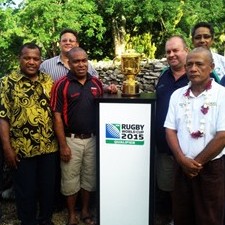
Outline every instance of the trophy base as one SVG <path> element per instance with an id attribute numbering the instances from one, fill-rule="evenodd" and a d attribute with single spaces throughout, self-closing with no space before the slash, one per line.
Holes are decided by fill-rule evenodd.
<path id="1" fill-rule="evenodd" d="M 122 97 L 136 97 L 140 96 L 139 89 L 139 85 L 137 81 L 136 82 L 135 80 L 133 85 L 127 84 L 129 83 L 125 81 L 123 84 L 122 91 Z"/>
<path id="2" fill-rule="evenodd" d="M 127 93 L 121 93 L 121 96 L 124 97 L 139 97 L 140 95 L 140 93 L 131 94 Z"/>

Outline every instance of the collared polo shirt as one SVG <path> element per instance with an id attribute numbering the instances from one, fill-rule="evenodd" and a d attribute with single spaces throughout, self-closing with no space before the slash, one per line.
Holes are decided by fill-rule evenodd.
<path id="1" fill-rule="evenodd" d="M 95 110 L 95 106 L 94 99 L 101 96 L 103 93 L 102 83 L 99 79 L 88 74 L 87 79 L 84 85 L 79 82 L 74 74 L 70 70 L 69 73 L 55 83 L 52 92 L 51 102 L 52 110 L 55 112 L 60 112 L 62 115 L 64 125 L 65 133 L 69 133 L 84 134 L 96 132 L 95 131 L 96 115 Z"/>
<path id="2" fill-rule="evenodd" d="M 187 74 L 185 74 L 179 78 L 180 79 L 175 80 L 171 68 L 167 68 L 162 74 L 160 77 L 156 87 L 156 94 L 157 98 L 156 105 L 156 138 L 157 150 L 160 152 L 165 153 L 172 154 L 170 149 L 167 143 L 166 138 L 165 129 L 163 125 L 165 120 L 169 105 L 169 101 L 172 94 L 177 89 L 187 85 L 189 81 L 186 75 Z"/>
<path id="3" fill-rule="evenodd" d="M 40 73 L 37 81 L 32 81 L 24 75 L 16 71 L 2 78 L 0 85 L 0 118 L 8 120 L 10 125 L 10 139 L 12 146 L 20 157 L 31 157 L 57 151 L 57 142 L 54 135 L 52 115 L 50 105 L 50 94 L 53 82 L 49 75 Z"/>

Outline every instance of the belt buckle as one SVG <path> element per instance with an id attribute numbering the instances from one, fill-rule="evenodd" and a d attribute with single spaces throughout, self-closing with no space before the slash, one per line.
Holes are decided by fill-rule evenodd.
<path id="1" fill-rule="evenodd" d="M 80 139 L 85 139 L 85 136 L 87 135 L 83 134 L 78 135 L 80 136 Z"/>

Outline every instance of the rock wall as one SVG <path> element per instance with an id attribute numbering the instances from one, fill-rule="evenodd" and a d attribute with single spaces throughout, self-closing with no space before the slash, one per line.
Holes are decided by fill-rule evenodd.
<path id="1" fill-rule="evenodd" d="M 167 62 L 165 58 L 161 59 L 156 59 L 152 60 L 144 61 L 141 62 L 141 70 L 135 79 L 139 82 L 139 86 L 140 92 L 154 92 L 160 73 L 167 65 Z M 106 62 L 101 61 L 97 63 L 93 63 L 93 64 L 95 68 L 98 72 L 100 77 L 104 84 L 108 84 L 112 83 L 117 84 L 120 89 L 121 87 L 124 79 L 124 75 L 122 74 L 120 69 L 120 65 L 116 64 L 115 66 L 112 61 Z"/>

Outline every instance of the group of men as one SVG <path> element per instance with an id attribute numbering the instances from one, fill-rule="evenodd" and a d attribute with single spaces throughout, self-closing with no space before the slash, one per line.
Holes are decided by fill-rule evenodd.
<path id="1" fill-rule="evenodd" d="M 61 171 L 61 192 L 66 198 L 68 213 L 67 225 L 75 225 L 79 223 L 75 208 L 78 192 L 81 192 L 82 205 L 80 219 L 87 225 L 97 224 L 90 213 L 90 193 L 96 189 L 96 165 L 95 114 L 94 99 L 103 95 L 103 92 L 117 93 L 116 85 L 106 86 L 97 78 L 97 73 L 88 60 L 87 54 L 79 45 L 77 33 L 69 29 L 61 31 L 59 43 L 60 55 L 45 61 L 41 63 L 41 49 L 34 43 L 25 43 L 20 50 L 19 60 L 20 68 L 0 80 L 0 135 L 5 159 L 7 164 L 12 168 L 18 216 L 22 225 L 51 225 L 57 177 L 59 160 Z M 173 36 L 167 40 L 165 47 L 169 68 L 163 71 L 156 88 L 157 99 L 156 116 L 156 141 L 158 157 L 157 182 L 159 189 L 170 193 L 172 200 L 172 216 L 175 225 L 224 225 L 225 200 L 224 165 L 225 127 L 225 88 L 218 84 L 225 73 L 225 58 L 210 51 L 214 36 L 214 31 L 210 24 L 202 22 L 195 25 L 192 32 L 192 40 L 195 48 L 189 52 L 184 39 L 180 36 Z"/>
<path id="2" fill-rule="evenodd" d="M 169 67 L 162 72 L 156 87 L 157 102 L 156 113 L 156 135 L 157 157 L 157 183 L 160 190 L 169 194 L 171 198 L 172 208 L 171 216 L 172 222 L 168 221 L 168 224 L 183 225 L 220 225 L 224 224 L 225 201 L 224 165 L 225 127 L 224 105 L 225 89 L 222 85 L 225 78 L 225 57 L 209 51 L 214 39 L 214 31 L 212 25 L 206 22 L 200 22 L 195 25 L 192 30 L 192 41 L 194 49 L 189 52 L 184 39 L 180 36 L 174 36 L 168 39 L 165 45 L 165 51 Z M 169 201 L 169 197 L 165 200 Z"/>
<path id="3" fill-rule="evenodd" d="M 96 171 L 95 108 L 94 99 L 103 95 L 103 91 L 110 93 L 117 93 L 116 85 L 103 86 L 96 71 L 89 63 L 87 53 L 79 45 L 77 33 L 70 29 L 66 29 L 61 32 L 59 41 L 60 55 L 45 61 L 41 62 L 41 49 L 35 43 L 27 43 L 22 46 L 19 53 L 19 69 L 2 78 L 0 84 L 0 134 L 5 161 L 12 171 L 18 217 L 22 225 L 53 225 L 52 217 L 58 170 L 60 161 L 61 175 L 61 192 L 65 196 L 68 210 L 68 225 L 75 225 L 80 222 L 75 211 L 76 198 L 79 191 L 81 192 L 82 204 L 80 219 L 87 225 L 97 224 L 90 211 L 90 193 L 96 189 Z"/>

